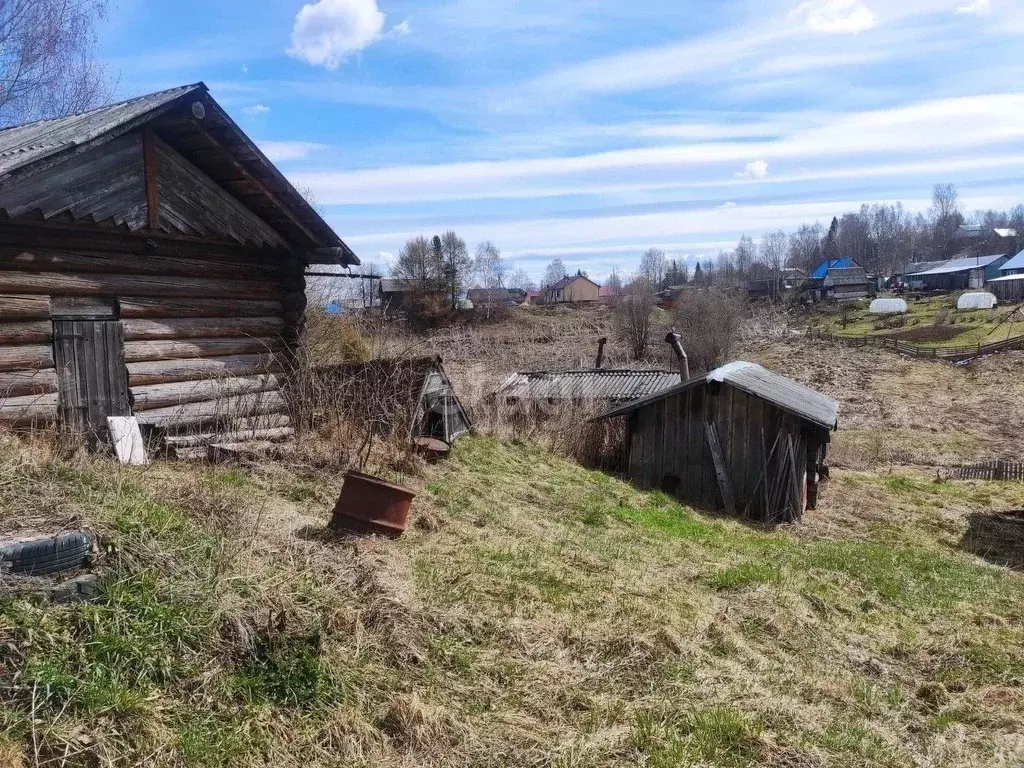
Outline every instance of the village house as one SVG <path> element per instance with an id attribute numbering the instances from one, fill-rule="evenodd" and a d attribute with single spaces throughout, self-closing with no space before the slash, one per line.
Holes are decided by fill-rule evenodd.
<path id="1" fill-rule="evenodd" d="M 57 422 L 85 434 L 93 444 L 107 441 L 107 417 L 136 415 L 145 432 L 162 435 L 203 427 L 211 435 L 257 438 L 266 430 L 287 430 L 289 422 L 282 386 L 305 320 L 305 270 L 310 264 L 357 265 L 357 257 L 207 92 L 205 84 L 196 83 L 113 104 L 80 115 L 14 126 L 0 132 L 0 420 L 18 425 Z"/>
<path id="2" fill-rule="evenodd" d="M 379 281 L 379 304 L 385 311 L 398 312 L 409 310 L 417 300 L 428 299 L 443 303 L 449 302 L 448 293 L 441 287 L 429 281 L 399 278 L 384 278 Z"/>
<path id="3" fill-rule="evenodd" d="M 831 431 L 837 427 L 838 404 L 832 399 L 752 363 L 737 361 L 607 412 L 600 419 L 623 417 L 627 420 L 626 473 L 639 488 L 658 488 L 698 507 L 719 509 L 767 523 L 799 521 L 805 509 L 815 507 L 819 477 L 828 475 L 824 462 Z"/>
<path id="4" fill-rule="evenodd" d="M 871 283 L 864 269 L 852 259 L 841 258 L 824 261 L 813 271 L 804 283 L 804 290 L 808 292 L 814 300 L 830 299 L 839 301 L 866 298 L 871 292 Z"/>
<path id="5" fill-rule="evenodd" d="M 1000 269 L 1010 258 L 1004 254 L 993 254 L 986 256 L 965 256 L 937 262 L 928 262 L 912 265 L 903 274 L 902 281 L 906 286 L 915 290 L 934 291 L 951 291 L 984 288 L 989 281 L 1001 276 Z"/>
<path id="6" fill-rule="evenodd" d="M 1015 302 L 1024 300 L 1024 249 L 999 267 L 999 274 L 986 283 L 985 288 L 995 295 L 1000 301 L 1009 302 Z"/>
<path id="7" fill-rule="evenodd" d="M 573 276 L 567 276 L 541 291 L 540 303 L 547 304 L 594 302 L 599 301 L 600 286 L 579 271 Z"/>

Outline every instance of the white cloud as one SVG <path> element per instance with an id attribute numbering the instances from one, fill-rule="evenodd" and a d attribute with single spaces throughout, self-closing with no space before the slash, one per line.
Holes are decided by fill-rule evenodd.
<path id="1" fill-rule="evenodd" d="M 242 108 L 244 113 L 251 116 L 255 116 L 265 114 L 271 112 L 271 108 L 261 103 L 259 103 Z"/>
<path id="2" fill-rule="evenodd" d="M 295 18 L 288 54 L 312 65 L 334 70 L 349 56 L 362 50 L 380 38 L 386 17 L 379 9 L 375 0 L 319 0 L 315 3 L 304 5 Z"/>
<path id="3" fill-rule="evenodd" d="M 298 141 L 270 141 L 258 142 L 259 147 L 272 162 L 279 162 L 304 159 L 313 153 L 327 148 L 326 145 L 312 142 Z"/>
<path id="4" fill-rule="evenodd" d="M 758 160 L 747 163 L 742 171 L 735 174 L 737 178 L 756 180 L 764 179 L 768 175 L 769 165 L 765 160 Z"/>
<path id="5" fill-rule="evenodd" d="M 972 0 L 969 3 L 959 6 L 955 9 L 955 13 L 959 15 L 987 15 L 991 13 L 992 9 L 992 5 L 991 0 Z"/>
<path id="6" fill-rule="evenodd" d="M 388 36 L 395 37 L 402 37 L 411 34 L 412 30 L 410 18 L 406 18 L 401 22 L 393 27 L 388 31 Z"/>
<path id="7" fill-rule="evenodd" d="M 246 75 L 249 71 L 249 69 L 248 65 L 244 64 L 241 67 L 241 72 Z"/>
<path id="8" fill-rule="evenodd" d="M 729 209 L 737 207 L 737 203 L 733 201 L 728 201 L 718 206 L 717 205 L 717 209 Z"/>
<path id="9" fill-rule="evenodd" d="M 875 27 L 877 20 L 872 10 L 859 0 L 805 0 L 789 13 L 790 18 L 799 20 L 810 30 L 826 34 L 854 34 L 866 31 Z"/>

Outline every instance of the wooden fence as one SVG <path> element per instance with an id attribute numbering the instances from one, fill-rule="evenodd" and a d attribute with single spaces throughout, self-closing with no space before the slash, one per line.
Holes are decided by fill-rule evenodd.
<path id="1" fill-rule="evenodd" d="M 945 346 L 927 347 L 906 343 L 894 337 L 877 335 L 845 336 L 817 331 L 809 329 L 805 337 L 810 340 L 821 340 L 849 347 L 864 347 L 868 346 L 887 350 L 917 358 L 944 360 L 950 362 L 962 362 L 986 355 L 1024 348 L 1024 336 L 990 343 L 965 346 Z"/>
<path id="2" fill-rule="evenodd" d="M 961 467 L 954 470 L 953 477 L 957 479 L 974 479 L 1002 481 L 1024 482 L 1024 463 L 1010 462 L 1002 460 L 994 460 Z"/>

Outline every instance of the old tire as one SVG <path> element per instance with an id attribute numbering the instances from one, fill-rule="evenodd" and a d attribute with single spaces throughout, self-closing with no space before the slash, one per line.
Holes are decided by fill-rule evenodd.
<path id="1" fill-rule="evenodd" d="M 79 568 L 86 564 L 91 555 L 95 538 L 93 534 L 83 531 L 74 531 L 60 534 L 54 537 L 16 542 L 0 545 L 0 572 L 31 576 L 39 576 Z"/>

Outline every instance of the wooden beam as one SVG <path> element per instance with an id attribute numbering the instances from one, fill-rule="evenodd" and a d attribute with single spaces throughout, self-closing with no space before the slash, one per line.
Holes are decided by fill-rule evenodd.
<path id="1" fill-rule="evenodd" d="M 0 344 L 5 345 L 40 344 L 47 342 L 50 338 L 52 333 L 52 323 L 48 321 L 33 321 L 29 322 L 0 323 Z"/>
<path id="2" fill-rule="evenodd" d="M 275 355 L 269 354 L 255 354 L 208 358 L 192 358 L 128 363 L 129 385 L 134 388 L 139 386 L 206 379 L 230 376 L 248 376 L 280 371 L 281 367 Z"/>
<path id="3" fill-rule="evenodd" d="M 6 347 L 0 345 L 0 371 L 10 371 L 22 369 L 43 369 L 55 367 L 52 346 L 48 345 L 31 345 Z"/>
<path id="4" fill-rule="evenodd" d="M 189 298 L 196 299 L 211 298 L 268 299 L 279 300 L 283 290 L 278 282 L 269 280 L 241 280 L 210 278 L 194 278 L 152 275 L 88 274 L 53 272 L 37 272 L 9 271 L 3 273 L 4 290 L 9 293 L 38 294 L 72 296 L 118 295 L 125 294 Z"/>
<path id="5" fill-rule="evenodd" d="M 153 131 L 151 126 L 147 126 L 143 133 L 144 178 L 147 207 L 147 225 L 150 230 L 158 230 L 160 224 L 159 191 L 157 180 L 157 154 L 155 149 Z"/>
<path id="6" fill-rule="evenodd" d="M 58 382 L 55 369 L 38 369 L 34 370 L 14 370 L 6 372 L 0 372 L 0 400 L 15 396 L 53 393 L 58 391 Z"/>
<path id="7" fill-rule="evenodd" d="M 0 321 L 7 321 L 44 320 L 50 318 L 50 301 L 49 296 L 45 295 L 34 296 L 30 295 L 16 296 L 0 295 Z"/>
<path id="8" fill-rule="evenodd" d="M 278 378 L 273 375 L 260 375 L 249 377 L 230 377 L 135 387 L 132 391 L 134 402 L 133 411 L 139 412 L 189 403 L 211 400 L 234 396 L 278 390 L 281 386 Z"/>
<path id="9" fill-rule="evenodd" d="M 122 320 L 126 341 L 161 340 L 178 340 L 208 338 L 250 337 L 271 337 L 282 332 L 285 327 L 284 320 L 279 317 L 235 318 L 176 318 L 155 320 L 145 319 Z M 4 325 L 0 323 L 0 341 L 2 341 Z"/>
<path id="10" fill-rule="evenodd" d="M 181 254 L 148 253 L 142 258 L 137 251 L 132 253 L 71 251 L 32 247 L 0 249 L 0 268 L 24 271 L 51 271 L 89 273 L 176 275 L 186 277 L 278 279 L 283 273 L 281 264 L 265 264 L 252 259 L 241 259 L 236 256 L 221 255 L 208 249 L 205 253 L 188 255 L 187 251 Z"/>
<path id="11" fill-rule="evenodd" d="M 125 343 L 125 359 L 127 363 L 146 361 L 209 357 L 215 357 L 256 354 L 262 355 L 278 351 L 284 346 L 279 338 L 237 338 L 235 339 L 197 339 L 185 341 L 137 341 Z"/>
<path id="12" fill-rule="evenodd" d="M 735 496 L 728 473 L 716 426 L 713 421 L 705 421 L 705 434 L 712 458 L 719 488 L 726 511 L 732 515 L 736 514 Z"/>
<path id="13" fill-rule="evenodd" d="M 264 183 L 235 158 L 231 149 L 214 136 L 198 121 L 194 121 L 194 130 L 209 144 L 220 152 L 225 161 L 246 181 L 252 184 L 282 211 L 291 223 L 297 227 L 313 244 L 320 244 L 320 239 L 312 233 L 304 223 L 284 204 L 277 197 Z"/>
<path id="14" fill-rule="evenodd" d="M 16 424 L 28 424 L 38 422 L 47 422 L 56 421 L 59 397 L 57 393 L 4 398 L 0 399 L 0 422 L 4 422 Z"/>
<path id="15" fill-rule="evenodd" d="M 216 299 L 202 300 L 191 300 L 183 298 L 169 299 L 132 296 L 119 298 L 119 302 L 121 319 L 194 318 L 210 318 L 231 316 L 239 318 L 248 317 L 282 317 L 283 309 L 281 301 L 257 301 Z"/>
<path id="16" fill-rule="evenodd" d="M 138 420 L 140 424 L 164 427 L 181 426 L 209 422 L 225 421 L 239 417 L 252 417 L 261 415 L 281 413 L 287 411 L 287 404 L 279 391 L 273 391 L 180 405 L 138 413 Z"/>

